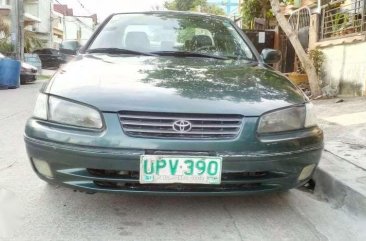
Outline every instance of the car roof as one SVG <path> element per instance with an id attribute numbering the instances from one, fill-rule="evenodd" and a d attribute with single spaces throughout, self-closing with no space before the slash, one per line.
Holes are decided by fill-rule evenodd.
<path id="1" fill-rule="evenodd" d="M 200 16 L 211 17 L 219 19 L 231 20 L 226 16 L 216 15 L 205 13 L 197 12 L 183 11 L 179 11 L 165 10 L 163 11 L 149 11 L 131 12 L 121 12 L 112 14 L 111 16 L 122 14 L 166 14 L 168 15 L 175 14 L 178 16 Z"/>

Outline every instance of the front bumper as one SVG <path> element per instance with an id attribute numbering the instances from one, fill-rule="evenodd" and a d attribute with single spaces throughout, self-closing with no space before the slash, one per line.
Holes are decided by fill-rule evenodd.
<path id="1" fill-rule="evenodd" d="M 21 73 L 20 77 L 21 83 L 27 83 L 36 81 L 37 77 L 37 74 L 35 73 Z"/>
<path id="2" fill-rule="evenodd" d="M 223 157 L 223 164 L 222 185 L 145 185 L 139 184 L 139 163 L 140 155 L 155 153 L 150 150 L 99 148 L 61 144 L 32 138 L 26 136 L 25 139 L 27 151 L 34 169 L 38 176 L 45 181 L 66 186 L 75 189 L 92 192 L 132 193 L 184 195 L 234 195 L 263 192 L 285 190 L 300 186 L 309 180 L 311 176 L 301 181 L 297 180 L 304 167 L 312 164 L 317 165 L 321 156 L 322 148 L 317 147 L 307 148 L 295 151 L 267 154 L 260 154 L 220 152 L 209 154 Z M 48 178 L 40 174 L 34 166 L 34 159 L 42 160 L 48 162 L 54 178 Z M 118 175 L 116 171 L 128 171 L 128 174 Z"/>

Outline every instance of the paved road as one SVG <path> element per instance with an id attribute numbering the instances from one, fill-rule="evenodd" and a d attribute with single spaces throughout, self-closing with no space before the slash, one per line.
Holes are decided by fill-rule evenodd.
<path id="1" fill-rule="evenodd" d="M 312 194 L 298 190 L 293 190 L 287 193 L 243 197 L 211 198 L 145 197 L 98 194 L 90 195 L 59 187 L 50 186 L 38 179 L 32 171 L 28 162 L 23 143 L 22 136 L 25 121 L 32 111 L 37 92 L 42 83 L 36 83 L 17 90 L 0 91 L 0 235 L 0 240 L 43 241 L 52 240 L 144 240 L 258 240 L 366 240 L 366 220 L 349 214 L 343 208 L 333 209 L 329 203 L 318 200 Z"/>

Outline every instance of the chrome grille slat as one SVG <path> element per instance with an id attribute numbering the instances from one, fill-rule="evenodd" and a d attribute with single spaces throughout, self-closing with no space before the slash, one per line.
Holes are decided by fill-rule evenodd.
<path id="1" fill-rule="evenodd" d="M 191 131 L 187 133 L 178 133 L 174 131 L 170 131 L 161 129 L 136 129 L 124 128 L 125 131 L 130 132 L 150 133 L 157 133 L 168 134 L 172 134 L 185 135 L 183 134 L 196 135 L 208 134 L 215 135 L 232 135 L 237 133 L 237 131 L 232 132 L 216 131 L 217 132 L 211 131 L 207 131 L 203 133 L 202 131 Z"/>
<path id="2" fill-rule="evenodd" d="M 179 116 L 178 118 L 173 116 L 143 116 L 135 115 L 137 116 L 127 115 L 123 115 L 123 119 L 143 119 L 162 120 L 179 120 Z M 235 122 L 243 120 L 241 119 L 229 118 L 225 119 L 209 118 L 202 118 L 192 117 L 186 116 L 188 117 L 184 118 L 185 120 L 192 121 L 218 121 L 231 122 Z"/>
<path id="3" fill-rule="evenodd" d="M 167 127 L 171 128 L 173 123 L 173 121 L 165 123 L 153 122 L 142 122 L 122 120 L 124 125 L 129 126 L 144 126 L 163 127 Z M 209 124 L 194 124 L 193 122 L 194 127 L 201 128 L 239 128 L 241 124 L 234 125 L 232 124 Z"/>
<path id="4" fill-rule="evenodd" d="M 243 116 L 239 115 L 225 114 L 194 114 L 172 113 L 135 112 L 129 111 L 123 111 L 118 114 L 123 130 L 127 135 L 135 137 L 182 139 L 231 139 L 236 137 L 239 133 L 241 129 L 243 121 Z M 178 132 L 173 129 L 173 123 L 180 120 L 189 121 L 192 128 L 186 132 Z"/>

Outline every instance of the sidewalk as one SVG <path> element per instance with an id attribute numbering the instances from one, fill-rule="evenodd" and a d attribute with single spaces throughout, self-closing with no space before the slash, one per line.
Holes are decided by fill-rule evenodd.
<path id="1" fill-rule="evenodd" d="M 42 69 L 42 70 L 41 74 L 45 76 L 53 76 L 57 71 L 58 70 L 54 70 Z"/>
<path id="2" fill-rule="evenodd" d="M 361 215 L 366 217 L 366 97 L 359 97 L 357 98 L 350 98 L 322 100 L 314 101 L 318 115 L 320 125 L 324 131 L 325 135 L 325 150 L 319 167 L 314 177 L 316 184 L 315 193 L 320 197 L 328 200 L 337 208 L 345 207 L 357 215 Z M 344 100 L 338 103 L 336 102 L 340 100 Z"/>

